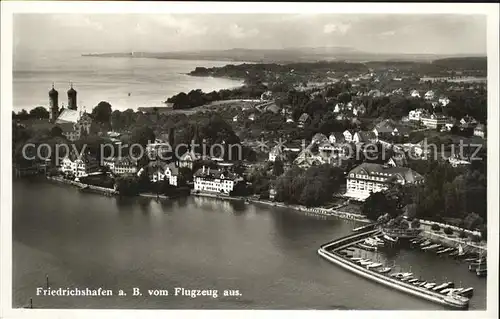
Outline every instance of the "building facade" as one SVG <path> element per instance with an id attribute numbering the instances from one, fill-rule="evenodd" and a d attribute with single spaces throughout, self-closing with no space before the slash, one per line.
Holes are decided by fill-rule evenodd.
<path id="1" fill-rule="evenodd" d="M 364 200 L 373 192 L 379 192 L 388 189 L 391 185 L 398 184 L 404 185 L 407 184 L 418 184 L 424 182 L 424 178 L 419 174 L 409 168 L 401 167 L 391 167 L 387 165 L 383 165 L 370 163 L 363 163 L 350 171 L 346 178 L 347 179 L 346 192 L 345 196 L 360 200 Z"/>
<path id="2" fill-rule="evenodd" d="M 204 166 L 200 169 L 194 174 L 194 190 L 197 191 L 203 192 L 222 193 L 228 195 L 234 188 L 236 184 L 242 180 L 241 178 L 232 173 L 218 169 L 211 169 Z"/>

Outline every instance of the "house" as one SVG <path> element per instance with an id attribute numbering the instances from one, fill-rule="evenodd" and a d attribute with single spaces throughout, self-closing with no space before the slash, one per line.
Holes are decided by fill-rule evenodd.
<path id="1" fill-rule="evenodd" d="M 478 123 L 474 118 L 468 115 L 465 115 L 460 121 L 460 123 L 461 127 L 466 128 L 473 127 L 477 125 Z"/>
<path id="2" fill-rule="evenodd" d="M 284 158 L 283 147 L 279 145 L 277 145 L 273 147 L 269 153 L 268 161 L 273 162 L 277 160 L 275 159 L 283 160 Z"/>
<path id="3" fill-rule="evenodd" d="M 447 123 L 448 119 L 449 118 L 441 114 L 432 113 L 434 114 L 428 114 L 424 116 L 421 117 L 421 121 L 423 125 L 431 129 L 436 129 L 439 127 L 443 126 Z"/>
<path id="4" fill-rule="evenodd" d="M 262 94 L 260 98 L 262 100 L 268 100 L 272 99 L 273 95 L 271 91 L 267 91 L 263 93 Z"/>
<path id="5" fill-rule="evenodd" d="M 321 156 L 316 154 L 313 154 L 309 149 L 305 149 L 297 156 L 293 163 L 298 166 L 302 168 L 307 168 L 316 165 L 320 165 L 325 163 L 325 162 Z"/>
<path id="6" fill-rule="evenodd" d="M 330 143 L 334 144 L 337 143 L 341 143 L 345 142 L 345 138 L 343 134 L 339 132 L 334 132 L 330 134 L 328 139 Z"/>
<path id="7" fill-rule="evenodd" d="M 289 115 L 286 119 L 286 123 L 294 123 L 294 121 L 292 117 L 290 116 Z"/>
<path id="8" fill-rule="evenodd" d="M 238 120 L 238 115 L 235 115 L 232 119 L 233 122 L 237 122 Z"/>
<path id="9" fill-rule="evenodd" d="M 382 134 L 392 134 L 394 130 L 397 126 L 395 122 L 391 120 L 387 119 L 386 119 L 377 124 L 372 131 L 374 132 L 377 137 Z"/>
<path id="10" fill-rule="evenodd" d="M 416 98 L 420 98 L 420 93 L 416 90 L 412 90 L 410 94 L 411 97 Z"/>
<path id="11" fill-rule="evenodd" d="M 262 110 L 266 111 L 274 113 L 274 114 L 278 114 L 280 112 L 280 108 L 274 103 L 272 103 L 268 105 Z"/>
<path id="12" fill-rule="evenodd" d="M 424 109 L 420 108 L 418 109 L 417 109 L 409 111 L 408 115 L 408 119 L 411 121 L 420 121 L 422 116 L 426 115 L 428 112 Z"/>
<path id="13" fill-rule="evenodd" d="M 370 90 L 367 95 L 369 96 L 376 97 L 381 97 L 383 95 L 380 90 L 374 89 L 372 90 Z"/>
<path id="14" fill-rule="evenodd" d="M 325 162 L 331 164 L 331 160 L 341 158 L 345 158 L 348 152 L 348 145 L 343 144 L 339 143 L 330 143 L 329 141 L 321 144 L 318 148 L 319 155 L 323 158 Z"/>
<path id="15" fill-rule="evenodd" d="M 429 100 L 435 99 L 434 98 L 435 94 L 434 91 L 430 90 L 426 92 L 424 96 L 424 99 Z"/>
<path id="16" fill-rule="evenodd" d="M 338 114 L 335 119 L 338 121 L 342 121 L 346 119 L 346 116 L 343 114 Z"/>
<path id="17" fill-rule="evenodd" d="M 161 182 L 167 180 L 169 181 L 169 185 L 178 186 L 178 178 L 179 172 L 177 168 L 174 163 L 170 163 L 166 164 L 164 163 L 150 162 L 148 165 L 148 172 L 150 181 L 154 183 Z M 138 173 L 139 176 L 143 174 L 145 168 L 141 168 Z"/>
<path id="18" fill-rule="evenodd" d="M 229 195 L 234 188 L 236 184 L 242 181 L 243 179 L 235 174 L 221 169 L 211 169 L 204 166 L 194 173 L 194 191 L 199 192 L 205 192 L 220 193 L 224 194 Z"/>
<path id="19" fill-rule="evenodd" d="M 408 165 L 406 157 L 404 154 L 399 154 L 392 156 L 385 164 L 393 167 L 404 167 Z"/>
<path id="20" fill-rule="evenodd" d="M 146 153 L 150 159 L 154 159 L 157 157 L 161 157 L 167 155 L 165 154 L 172 151 L 172 149 L 169 143 L 164 141 L 160 139 L 155 139 L 154 143 L 148 143 L 146 146 Z"/>
<path id="21" fill-rule="evenodd" d="M 446 106 L 450 103 L 450 99 L 447 97 L 440 97 L 438 101 L 442 106 Z"/>
<path id="22" fill-rule="evenodd" d="M 344 110 L 344 104 L 342 103 L 337 103 L 334 108 L 333 112 L 335 113 L 339 113 Z"/>
<path id="23" fill-rule="evenodd" d="M 346 130 L 342 133 L 344 137 L 344 139 L 345 141 L 350 143 L 351 142 L 352 142 L 353 137 L 353 133 L 350 132 L 352 131 Z"/>
<path id="24" fill-rule="evenodd" d="M 371 163 L 363 163 L 356 167 L 349 172 L 346 178 L 347 179 L 346 192 L 345 196 L 360 200 L 364 200 L 369 197 L 372 192 L 378 192 L 388 189 L 391 185 L 398 184 L 404 185 L 409 184 L 420 184 L 424 182 L 424 178 L 418 173 L 409 168 L 401 167 L 391 167 L 387 165 L 383 165 Z"/>
<path id="25" fill-rule="evenodd" d="M 484 124 L 480 124 L 480 123 L 475 127 L 474 132 L 474 136 L 478 136 L 482 138 L 484 138 L 486 134 L 486 128 Z"/>
<path id="26" fill-rule="evenodd" d="M 178 186 L 178 182 L 179 170 L 175 165 L 174 163 L 170 163 L 164 166 L 164 178 L 169 180 L 169 184 L 172 186 Z"/>
<path id="27" fill-rule="evenodd" d="M 103 159 L 103 166 L 108 167 L 113 174 L 118 175 L 122 175 L 133 174 L 137 173 L 138 168 L 137 167 L 137 161 L 136 161 L 129 157 L 117 158 L 116 156 L 111 158 L 107 158 Z"/>
<path id="28" fill-rule="evenodd" d="M 309 123 L 311 119 L 309 114 L 305 113 L 303 113 L 299 118 L 298 123 L 298 127 L 303 127 Z"/>
<path id="29" fill-rule="evenodd" d="M 470 162 L 459 158 L 457 156 L 453 156 L 448 159 L 448 160 L 451 166 L 454 167 L 469 165 L 471 164 Z"/>
<path id="30" fill-rule="evenodd" d="M 324 134 L 320 133 L 316 133 L 312 138 L 311 140 L 311 144 L 321 144 L 325 142 L 327 142 L 330 140 Z"/>
<path id="31" fill-rule="evenodd" d="M 255 114 L 253 113 L 251 114 L 250 114 L 248 118 L 250 121 L 254 121 L 255 119 Z"/>
<path id="32" fill-rule="evenodd" d="M 192 169 L 193 165 L 193 162 L 199 159 L 201 157 L 192 151 L 189 151 L 180 156 L 180 157 L 177 162 L 177 166 L 180 168 L 183 167 L 187 168 Z"/>
<path id="33" fill-rule="evenodd" d="M 66 175 L 70 175 L 78 178 L 86 176 L 91 173 L 99 171 L 99 166 L 97 160 L 91 156 L 87 154 L 78 155 L 72 151 L 70 154 L 63 159 L 60 168 L 61 172 Z"/>
<path id="34" fill-rule="evenodd" d="M 352 141 L 357 144 L 369 143 L 373 143 L 376 142 L 377 138 L 377 136 L 371 131 L 360 131 L 353 134 Z"/>
<path id="35" fill-rule="evenodd" d="M 400 125 L 396 127 L 395 127 L 392 133 L 390 133 L 394 136 L 401 136 L 408 137 L 411 132 L 411 130 L 410 128 L 405 126 Z"/>
<path id="36" fill-rule="evenodd" d="M 364 105 L 365 104 L 360 104 L 360 105 L 353 107 L 352 111 L 354 116 L 358 116 L 362 115 L 366 113 L 366 109 Z"/>

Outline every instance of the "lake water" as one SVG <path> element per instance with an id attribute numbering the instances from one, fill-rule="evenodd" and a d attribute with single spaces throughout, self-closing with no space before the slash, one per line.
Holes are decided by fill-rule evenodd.
<path id="1" fill-rule="evenodd" d="M 193 89 L 201 89 L 206 92 L 227 88 L 239 87 L 243 82 L 228 79 L 204 77 L 193 77 L 185 74 L 199 66 L 212 67 L 225 65 L 229 62 L 209 61 L 194 61 L 129 58 L 113 58 L 83 57 L 77 53 L 58 52 L 50 54 L 29 55 L 15 52 L 13 58 L 13 107 L 16 112 L 24 108 L 28 110 L 37 106 L 49 107 L 48 94 L 53 81 L 59 93 L 59 106 L 67 104 L 67 92 L 70 80 L 73 84 L 78 93 L 78 106 L 85 106 L 88 112 L 101 101 L 108 101 L 114 109 L 124 110 L 130 108 L 135 110 L 140 107 L 165 106 L 164 102 L 167 98 L 180 92 L 188 92 Z"/>
<path id="2" fill-rule="evenodd" d="M 319 257 L 316 252 L 320 245 L 333 239 L 348 234 L 356 224 L 351 221 L 306 215 L 287 209 L 265 206 L 247 205 L 213 199 L 194 197 L 161 202 L 143 198 L 122 199 L 81 192 L 74 188 L 40 181 L 15 180 L 13 186 L 13 307 L 20 307 L 27 304 L 32 297 L 35 308 L 150 308 L 173 309 L 350 309 L 395 310 L 416 309 L 441 310 L 443 307 L 379 285 L 344 270 Z M 425 278 L 441 282 L 453 281 L 459 286 L 474 287 L 475 292 L 470 309 L 486 309 L 486 280 L 468 272 L 466 264 L 447 258 L 410 250 L 396 250 L 380 257 L 389 264 L 395 263 Z M 148 289 L 217 289 L 221 292 L 225 289 L 239 290 L 241 297 L 196 297 L 166 296 L 160 297 L 132 296 L 133 287 L 139 287 L 145 294 Z M 71 287 L 112 289 L 116 295 L 110 297 L 50 297 L 36 296 L 36 288 L 45 286 L 46 274 L 53 289 Z M 128 295 L 123 297 L 116 296 L 118 289 L 124 289 Z"/>

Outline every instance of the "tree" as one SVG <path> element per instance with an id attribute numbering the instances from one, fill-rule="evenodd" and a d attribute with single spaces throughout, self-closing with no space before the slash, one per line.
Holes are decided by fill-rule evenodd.
<path id="1" fill-rule="evenodd" d="M 54 126 L 50 131 L 50 136 L 55 137 L 62 136 L 63 131 L 62 130 L 59 126 Z"/>
<path id="2" fill-rule="evenodd" d="M 49 117 L 49 113 L 46 108 L 42 107 L 43 106 L 39 106 L 33 109 L 29 112 L 29 116 L 36 119 L 48 119 Z"/>
<path id="3" fill-rule="evenodd" d="M 273 164 L 273 172 L 274 176 L 279 176 L 283 174 L 284 172 L 284 167 L 283 162 L 279 159 L 275 159 L 274 163 Z"/>
<path id="4" fill-rule="evenodd" d="M 107 102 L 106 101 L 102 101 L 98 103 L 98 104 L 92 111 L 92 116 L 95 121 L 102 124 L 109 124 L 111 119 L 112 109 L 111 105 Z"/>
<path id="5" fill-rule="evenodd" d="M 131 143 L 136 144 L 138 144 L 144 147 L 149 143 L 153 143 L 154 142 L 156 137 L 154 132 L 152 128 L 145 126 L 141 126 L 143 127 L 136 127 L 132 130 L 130 139 Z"/>

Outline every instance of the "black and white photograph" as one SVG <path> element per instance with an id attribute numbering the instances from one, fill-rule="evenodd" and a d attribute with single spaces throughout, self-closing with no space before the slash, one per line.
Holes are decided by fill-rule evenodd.
<path id="1" fill-rule="evenodd" d="M 498 318 L 498 4 L 403 4 L 211 3 L 57 2 L 2 2 L 1 205 L 1 318 L 70 317 L 79 313 L 81 317 L 106 317 L 106 312 L 90 313 L 86 310 L 157 310 L 160 317 L 169 316 L 171 310 L 323 310 L 322 316 L 343 316 L 343 310 L 397 311 L 436 311 L 428 316 Z"/>

